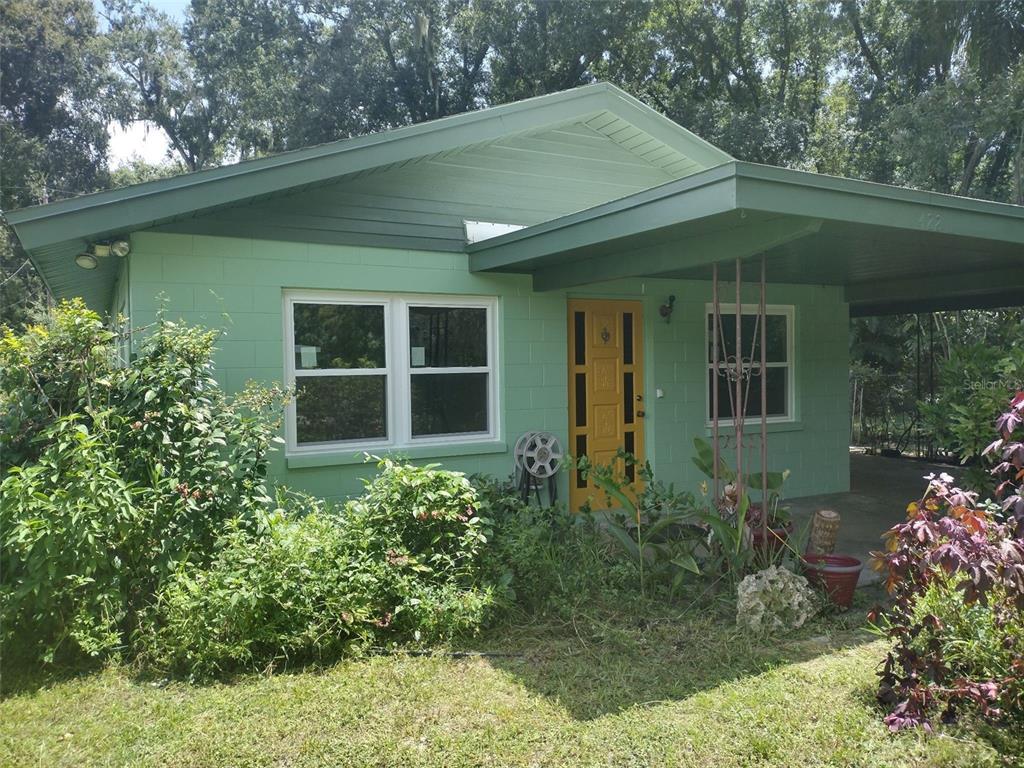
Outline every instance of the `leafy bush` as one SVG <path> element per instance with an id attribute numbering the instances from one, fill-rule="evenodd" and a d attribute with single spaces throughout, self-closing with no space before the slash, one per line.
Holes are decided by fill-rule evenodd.
<path id="1" fill-rule="evenodd" d="M 616 463 L 608 466 L 594 465 L 584 456 L 578 460 L 577 467 L 584 477 L 595 484 L 605 495 L 609 503 L 609 509 L 594 511 L 588 506 L 582 511 L 593 517 L 599 528 L 606 532 L 635 566 L 641 596 L 646 596 L 648 585 L 667 589 L 670 595 L 676 591 L 687 577 L 701 574 L 696 557 L 704 541 L 704 531 L 699 525 L 698 507 L 692 494 L 680 492 L 656 479 L 649 462 L 639 465 L 633 455 L 620 450 L 616 456 Z M 638 482 L 626 479 L 619 468 L 620 462 L 622 467 L 632 467 Z"/>
<path id="2" fill-rule="evenodd" d="M 0 453 L 7 476 L 0 485 L 0 529 L 3 533 L 0 617 L 6 640 L 14 636 L 49 660 L 69 640 L 68 650 L 98 655 L 131 645 L 131 635 L 160 585 L 186 561 L 206 565 L 225 520 L 251 515 L 269 501 L 264 486 L 268 453 L 276 430 L 280 393 L 255 387 L 236 397 L 226 396 L 213 378 L 211 357 L 217 334 L 160 319 L 143 339 L 136 358 L 128 364 L 117 360 L 115 334 L 105 329 L 101 318 L 78 301 L 60 304 L 44 324 L 29 327 L 20 337 L 6 329 L 0 339 Z"/>
<path id="3" fill-rule="evenodd" d="M 551 611 L 558 614 L 569 613 L 579 604 L 619 594 L 628 586 L 635 584 L 636 569 L 617 558 L 613 543 L 597 529 L 591 516 L 567 513 L 564 506 L 541 508 L 523 502 L 512 484 L 478 475 L 472 479 L 478 491 L 481 512 L 493 521 L 494 533 L 485 555 L 490 580 L 501 589 L 498 594 L 504 609 L 531 613 Z"/>
<path id="4" fill-rule="evenodd" d="M 211 564 L 204 568 L 181 566 L 159 595 L 159 624 L 152 640 L 154 660 L 160 665 L 201 677 L 232 670 L 262 668 L 270 664 L 325 658 L 370 647 L 409 642 L 436 642 L 479 629 L 494 605 L 496 588 L 487 581 L 482 555 L 490 533 L 488 520 L 478 514 L 478 496 L 463 474 L 384 461 L 361 497 L 348 503 L 340 513 L 309 497 L 293 497 L 252 524 L 230 523 Z"/>
<path id="5" fill-rule="evenodd" d="M 994 487 L 988 474 L 992 464 L 985 459 L 985 448 L 990 443 L 993 424 L 1004 408 L 1007 391 L 1015 391 L 1024 380 L 1024 339 L 1019 326 L 1015 326 L 1018 343 L 997 347 L 987 344 L 961 345 L 950 348 L 950 357 L 939 365 L 939 382 L 934 403 L 919 403 L 924 428 L 941 449 L 946 449 L 958 455 L 963 463 L 968 464 L 967 481 L 971 487 L 987 493 Z"/>
<path id="6" fill-rule="evenodd" d="M 999 435 L 998 439 L 985 448 L 984 454 L 995 456 L 997 462 L 992 470 L 992 475 L 1000 481 L 995 489 L 995 497 L 1000 500 L 1002 512 L 1015 520 L 1019 537 L 1024 530 L 1024 442 L 1016 438 L 1014 434 L 1016 428 L 1024 424 L 1024 392 L 1017 392 L 1011 401 L 1009 409 L 1000 415 L 996 422 L 996 428 Z"/>
<path id="7" fill-rule="evenodd" d="M 966 709 L 992 719 L 1024 717 L 1021 681 L 1024 670 L 1024 641 L 1021 613 L 1024 608 L 1024 544 L 1017 536 L 1016 520 L 1001 524 L 989 510 L 977 504 L 977 495 L 952 486 L 951 476 L 931 477 L 923 499 L 908 506 L 908 520 L 887 532 L 887 553 L 878 555 L 894 605 L 884 614 L 876 610 L 873 617 L 879 629 L 894 643 L 882 666 L 879 700 L 891 710 L 884 720 L 892 730 L 927 723 L 936 711 L 947 721 Z"/>

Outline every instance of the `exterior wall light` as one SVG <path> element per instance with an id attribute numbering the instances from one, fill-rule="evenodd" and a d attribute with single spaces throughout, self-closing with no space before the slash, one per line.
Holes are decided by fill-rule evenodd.
<path id="1" fill-rule="evenodd" d="M 676 300 L 675 295 L 670 295 L 667 301 L 659 307 L 659 313 L 666 323 L 670 322 Z"/>
<path id="2" fill-rule="evenodd" d="M 110 252 L 115 256 L 119 258 L 124 258 L 129 254 L 131 249 L 130 244 L 127 240 L 115 240 L 110 245 Z"/>
<path id="3" fill-rule="evenodd" d="M 98 265 L 98 260 L 92 253 L 80 253 L 75 258 L 75 263 L 81 268 L 88 270 L 94 270 Z"/>

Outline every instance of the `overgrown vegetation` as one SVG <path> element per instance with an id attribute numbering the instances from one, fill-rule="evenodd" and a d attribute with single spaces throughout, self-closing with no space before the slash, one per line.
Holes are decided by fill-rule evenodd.
<path id="1" fill-rule="evenodd" d="M 216 334 L 160 319 L 140 341 L 137 357 L 129 364 L 118 360 L 116 339 L 97 315 L 76 301 L 59 306 L 45 323 L 29 327 L 20 337 L 7 329 L 0 340 L 0 468 L 5 476 L 0 487 L 0 523 L 4 579 L 0 591 L 0 613 L 7 640 L 12 632 L 50 661 L 60 649 L 100 656 L 131 646 L 160 586 L 179 568 L 207 565 L 224 522 L 251 515 L 269 501 L 264 484 L 268 452 L 274 439 L 279 393 L 254 386 L 236 397 L 227 397 L 212 378 L 211 356 Z"/>
<path id="2" fill-rule="evenodd" d="M 990 447 L 1004 459 L 995 470 L 1009 478 L 1001 487 L 1004 505 L 978 504 L 978 494 L 955 487 L 951 476 L 930 477 L 924 497 L 908 506 L 908 521 L 894 527 L 887 533 L 887 552 L 879 555 L 893 603 L 889 610 L 875 615 L 878 627 L 894 643 L 882 666 L 879 699 L 891 710 L 884 720 L 893 730 L 928 723 L 936 715 L 949 722 L 964 713 L 976 713 L 988 719 L 1020 727 L 1024 721 L 1024 600 L 1024 541 L 1021 530 L 1019 485 L 1024 458 L 1024 447 L 1013 435 L 1022 420 L 1024 393 L 1015 395 L 1010 410 L 999 420 L 1000 438 Z"/>
<path id="3" fill-rule="evenodd" d="M 207 568 L 180 568 L 158 594 L 157 621 L 150 649 L 158 666 L 203 677 L 228 671 L 291 665 L 405 643 L 430 644 L 479 629 L 494 607 L 496 589 L 483 578 L 482 552 L 491 533 L 489 520 L 478 515 L 475 491 L 463 475 L 381 460 L 378 474 L 366 484 L 366 493 L 337 511 L 306 496 L 291 497 L 270 513 L 259 513 L 251 523 L 232 521 Z"/>
<path id="4" fill-rule="evenodd" d="M 107 659 L 116 654 L 200 676 L 313 658 L 394 642 L 429 642 L 478 629 L 508 581 L 491 583 L 482 561 L 491 533 L 489 520 L 478 513 L 478 493 L 462 474 L 383 461 L 364 495 L 338 510 L 311 498 L 280 493 L 275 503 L 265 485 L 268 454 L 275 439 L 283 393 L 252 385 L 235 398 L 225 395 L 211 375 L 215 333 L 161 319 L 141 336 L 131 362 L 117 359 L 117 336 L 78 301 L 60 305 L 45 323 L 31 326 L 20 336 L 8 330 L 0 340 L 0 448 L 5 476 L 0 487 L 3 583 L 0 587 L 0 615 L 5 650 L 16 646 L 48 662 L 85 655 Z"/>

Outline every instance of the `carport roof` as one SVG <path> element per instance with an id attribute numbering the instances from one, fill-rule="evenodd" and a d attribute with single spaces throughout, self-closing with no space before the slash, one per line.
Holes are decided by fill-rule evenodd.
<path id="1" fill-rule="evenodd" d="M 750 262 L 750 278 L 755 278 L 754 257 L 766 254 L 769 282 L 843 285 L 853 316 L 1024 304 L 1024 207 L 735 161 L 615 201 L 468 246 L 471 270 L 531 273 L 537 290 L 562 289 L 624 277 L 649 276 L 709 279 L 712 264 L 741 258 Z"/>

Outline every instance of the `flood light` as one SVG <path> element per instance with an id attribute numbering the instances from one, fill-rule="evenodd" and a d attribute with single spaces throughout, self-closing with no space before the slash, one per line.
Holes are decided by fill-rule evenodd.
<path id="1" fill-rule="evenodd" d="M 98 261 L 95 256 L 89 253 L 81 253 L 75 257 L 75 263 L 80 267 L 87 270 L 95 269 L 98 265 Z"/>
<path id="2" fill-rule="evenodd" d="M 130 253 L 130 243 L 126 240 L 115 240 L 110 245 L 110 251 L 115 257 L 124 258 Z"/>

